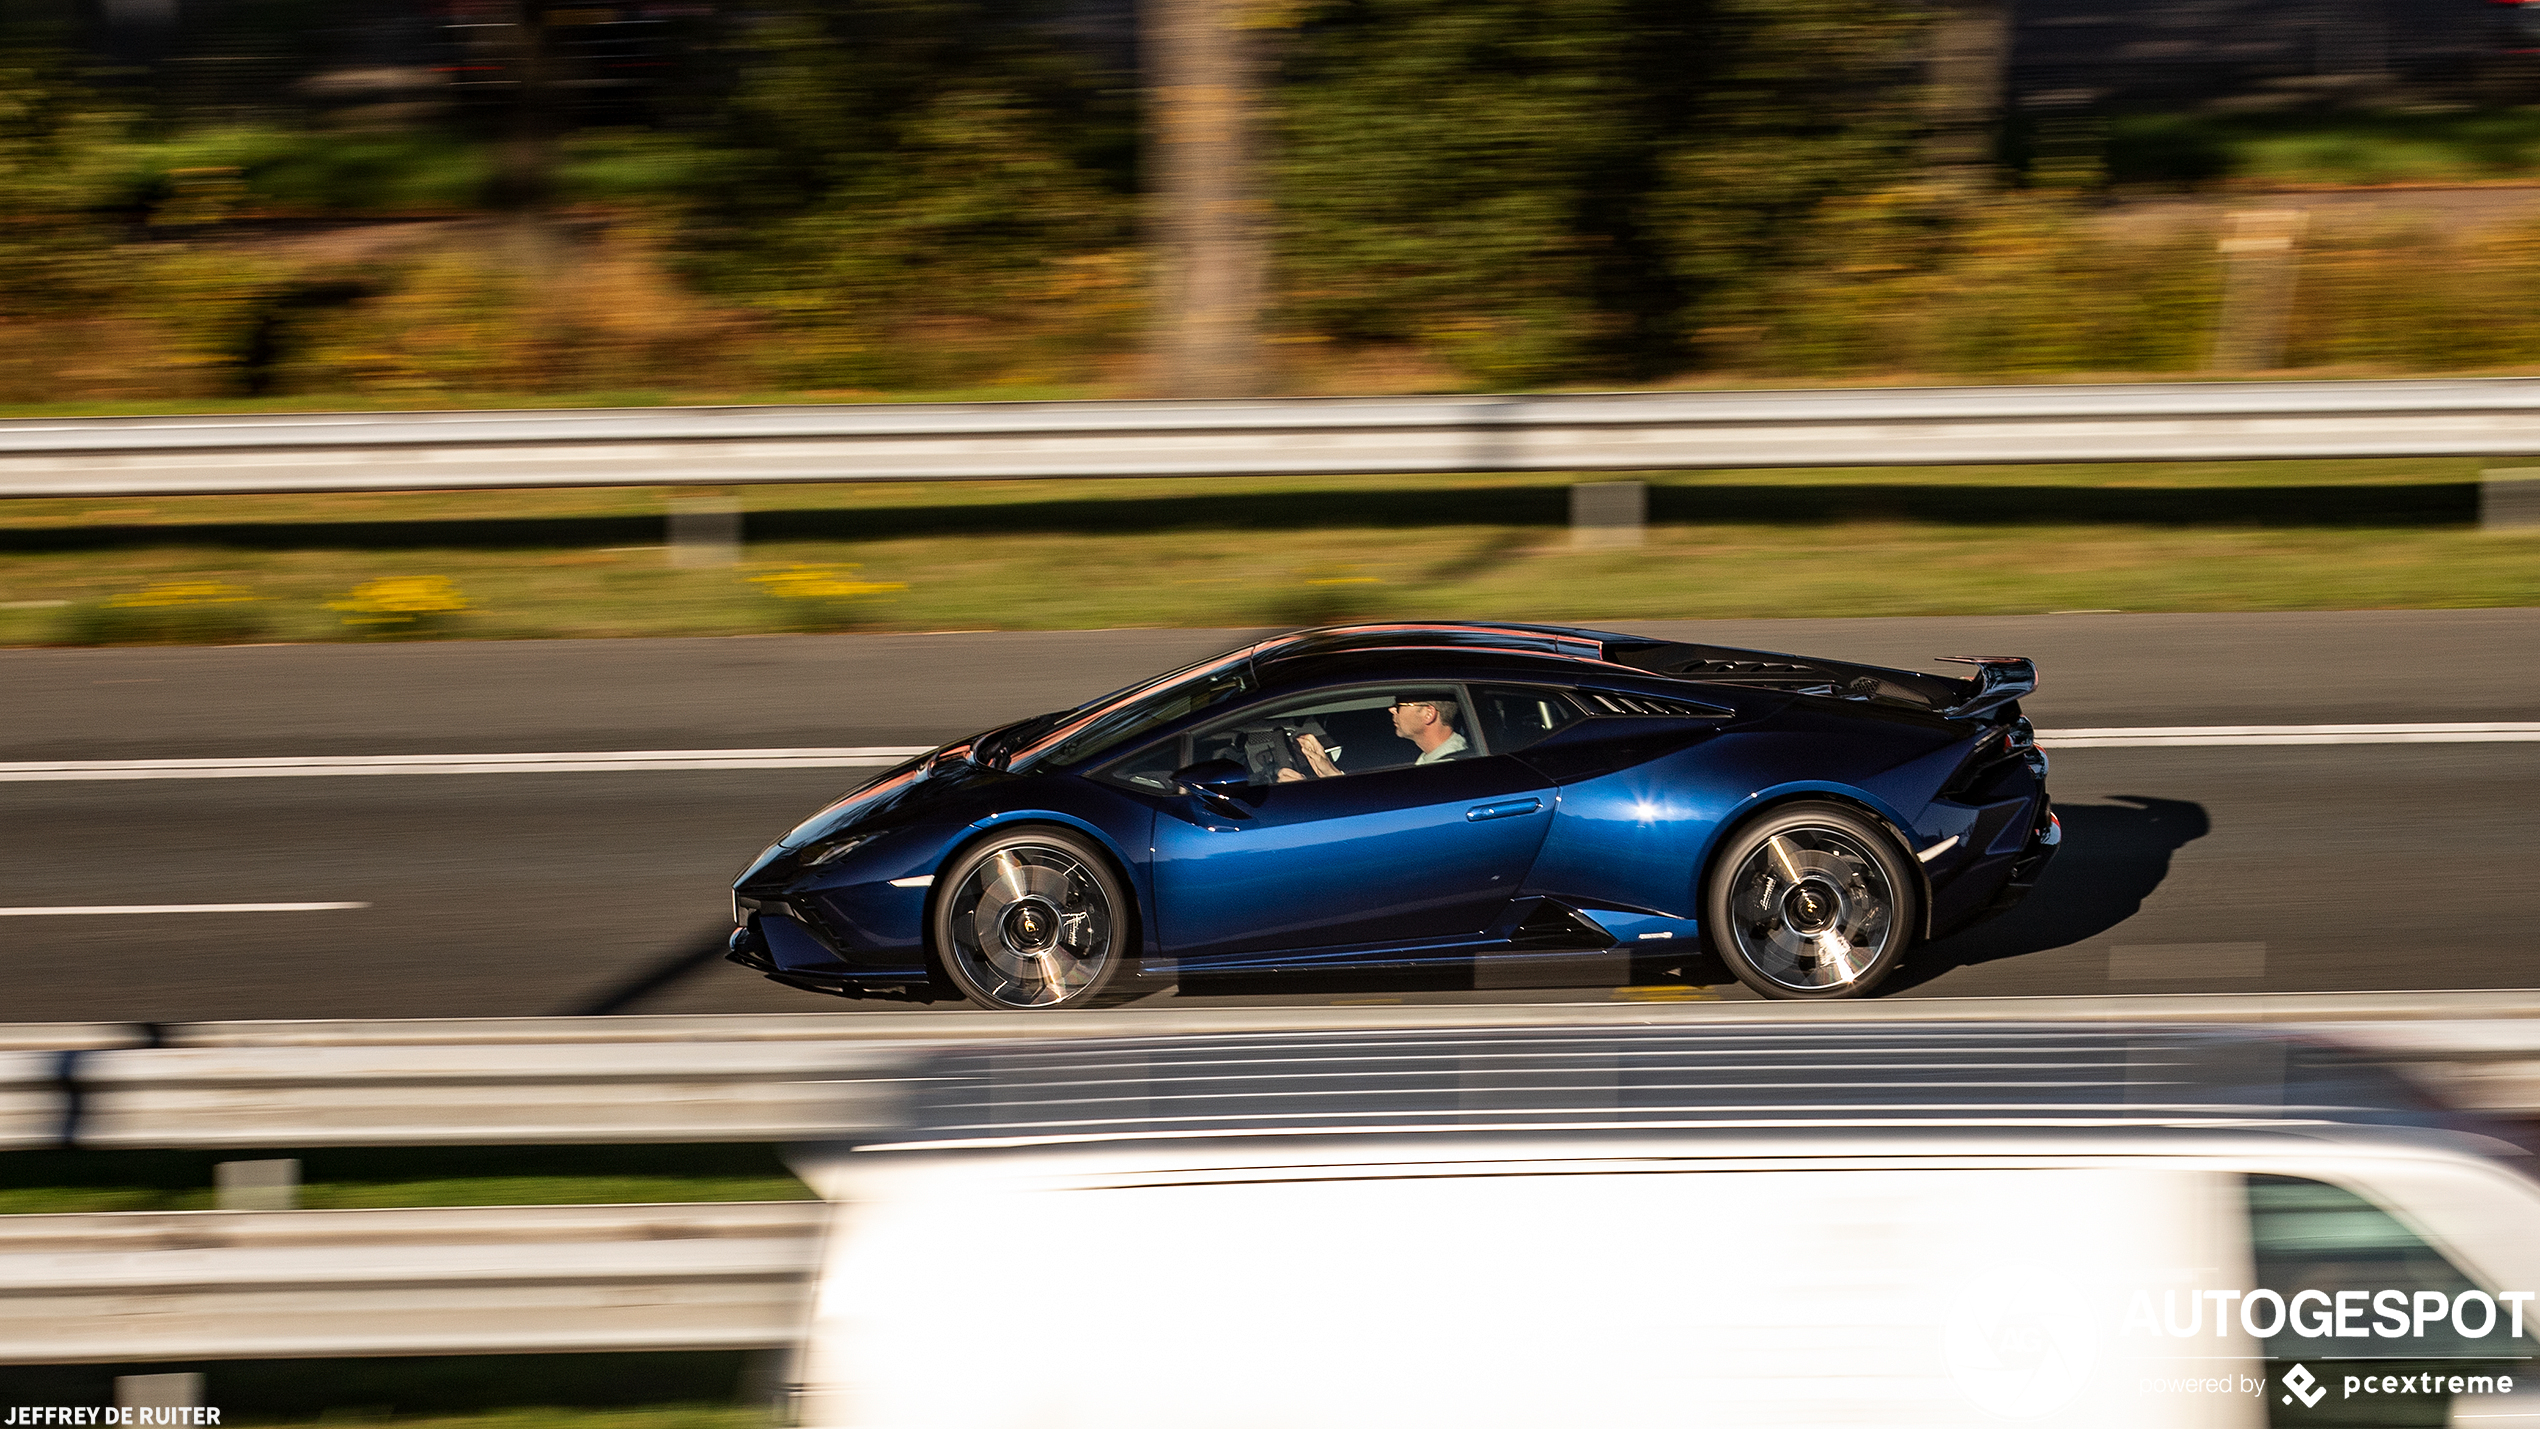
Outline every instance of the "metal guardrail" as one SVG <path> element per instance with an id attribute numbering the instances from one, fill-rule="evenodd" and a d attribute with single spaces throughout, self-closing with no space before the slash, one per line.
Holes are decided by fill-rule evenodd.
<path id="1" fill-rule="evenodd" d="M 799 1340 L 827 1206 L 821 1202 L 256 1212 L 222 1211 L 0 1216 L 0 1363 L 136 1362 L 217 1359 L 784 1347 Z"/>
<path id="2" fill-rule="evenodd" d="M 0 422 L 0 496 L 41 496 L 1017 478 L 1381 473 L 2518 454 L 2540 452 L 2540 379 L 2236 383 L 1193 402 L 989 403 L 23 420 Z"/>
<path id="3" fill-rule="evenodd" d="M 2266 1023 L 2299 1026 L 2410 1065 L 2464 1103 L 2515 1116 L 2540 1115 L 2540 991 L 1901 999 L 1826 1005 L 1756 1002 L 1463 1005 L 1439 1007 L 1191 1007 L 1053 1015 L 914 1010 L 723 1017 L 666 1016 L 391 1021 L 240 1022 L 157 1025 L 26 1024 L 0 1031 L 0 1146 L 283 1148 L 341 1145 L 526 1144 L 813 1140 L 857 1137 L 894 1123 L 903 1073 L 933 1048 L 990 1041 L 1183 1033 L 1733 1023 L 1990 1020 Z"/>
<path id="4" fill-rule="evenodd" d="M 912 1059 L 907 1049 L 842 1043 L 708 1041 L 672 1044 L 478 1044 L 183 1047 L 0 1052 L 0 1147 L 195 1148 L 780 1141 L 851 1135 L 890 1121 L 898 1076 Z"/>

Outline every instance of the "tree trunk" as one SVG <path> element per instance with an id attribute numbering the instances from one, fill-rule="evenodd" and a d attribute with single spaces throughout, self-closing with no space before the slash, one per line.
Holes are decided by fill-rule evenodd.
<path id="1" fill-rule="evenodd" d="M 1265 388 L 1258 327 L 1266 280 L 1267 246 L 1255 168 L 1255 37 L 1240 25 L 1239 0 L 1142 0 L 1140 23 L 1148 96 L 1150 247 L 1160 261 L 1152 337 L 1153 384 L 1170 397 L 1223 398 L 1259 395 Z"/>
<path id="2" fill-rule="evenodd" d="M 1970 192 L 1990 187 L 1995 161 L 1995 137 L 2006 101 L 2013 39 L 2012 0 L 1952 0 L 1939 18 L 1933 36 L 1926 95 L 1926 166 L 1936 183 L 1948 190 Z"/>

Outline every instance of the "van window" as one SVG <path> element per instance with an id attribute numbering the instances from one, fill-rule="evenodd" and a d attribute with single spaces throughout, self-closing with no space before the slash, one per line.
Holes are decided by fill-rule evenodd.
<path id="1" fill-rule="evenodd" d="M 2523 1357 L 2533 1353 L 2533 1305 L 2525 1304 L 2523 1339 L 2511 1336 L 2512 1307 L 2492 1301 L 2495 1287 L 2481 1286 L 2384 1208 L 2345 1188 L 2303 1178 L 2251 1175 L 2245 1180 L 2256 1285 L 2275 1292 L 2289 1309 L 2278 1332 L 2263 1338 L 2263 1353 L 2279 1379 L 2298 1361 L 2323 1379 L 2331 1377 L 2325 1362 L 2338 1362 L 2337 1378 L 2352 1374 L 2416 1376 L 2419 1394 L 2371 1395 L 2369 1424 L 2446 1423 L 2450 1375 L 2521 1373 Z M 2334 1424 L 2338 1394 L 2315 1406 L 2270 1404 L 2271 1424 Z M 2375 1299 L 2392 1290 L 2409 1310 L 2405 1334 L 2382 1333 L 2394 1323 L 2387 1313 L 2376 1313 Z M 2420 1324 L 2415 1311 L 2434 1312 L 2438 1295 L 2447 1309 Z M 2273 1319 L 2272 1304 L 2257 1311 L 2256 1329 Z M 2480 1297 L 2495 1306 L 2492 1324 Z M 2338 1309 L 2349 1311 L 2340 1335 Z"/>

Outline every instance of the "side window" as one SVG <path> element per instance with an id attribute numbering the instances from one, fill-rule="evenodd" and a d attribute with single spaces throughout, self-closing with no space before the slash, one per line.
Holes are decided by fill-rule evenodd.
<path id="1" fill-rule="evenodd" d="M 1477 686 L 1473 688 L 1476 722 L 1491 752 L 1505 754 L 1518 752 L 1583 717 L 1573 702 L 1562 693 L 1548 689 L 1513 686 Z"/>
<path id="2" fill-rule="evenodd" d="M 2309 1179 L 2253 1174 L 2245 1180 L 2257 1294 L 2239 1317 L 2245 1329 L 2262 1333 L 2263 1355 L 2283 1372 L 2299 1361 L 2324 1379 L 2334 1378 L 2323 1362 L 2372 1362 L 2347 1366 L 2362 1372 L 2409 1371 L 2401 1380 L 2421 1401 L 2415 1406 L 2376 1393 L 2377 1423 L 2417 1422 L 2410 1412 L 2431 1414 L 2424 1422 L 2441 1423 L 2452 1375 L 2491 1374 L 2534 1353 L 2530 1305 L 2523 1306 L 2523 1338 L 2512 1334 L 2516 1306 L 2500 1301 L 2389 1212 L 2347 1189 Z M 2275 1422 L 2310 1422 L 2280 1405 L 2270 1405 Z"/>
<path id="3" fill-rule="evenodd" d="M 1184 741 L 1173 737 L 1133 755 L 1101 773 L 1103 779 L 1148 793 L 1171 794 L 1180 792 L 1180 786 L 1172 776 L 1183 764 L 1181 753 Z"/>
<path id="4" fill-rule="evenodd" d="M 1252 783 L 1262 785 L 1340 777 L 1476 756 L 1480 751 L 1458 686 L 1409 683 L 1321 692 L 1261 708 L 1195 735 L 1191 755 L 1194 762 L 1228 758 L 1247 765 Z"/>

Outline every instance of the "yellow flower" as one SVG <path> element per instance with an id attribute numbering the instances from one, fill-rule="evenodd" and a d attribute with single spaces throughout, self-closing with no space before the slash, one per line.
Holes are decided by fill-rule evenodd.
<path id="1" fill-rule="evenodd" d="M 329 603 L 329 608 L 345 612 L 347 624 L 383 624 L 412 622 L 422 617 L 462 613 L 470 607 L 456 585 L 444 576 L 382 578 L 357 586 L 346 599 Z"/>
<path id="2" fill-rule="evenodd" d="M 176 581 L 155 583 L 143 591 L 115 596 L 106 601 L 109 606 L 123 608 L 162 608 L 255 601 L 255 596 L 245 588 L 217 581 Z"/>
<path id="3" fill-rule="evenodd" d="M 828 600 L 849 599 L 907 589 L 905 583 L 867 581 L 854 578 L 851 573 L 861 568 L 856 566 L 798 565 L 783 571 L 750 577 L 772 596 L 790 600 Z"/>

